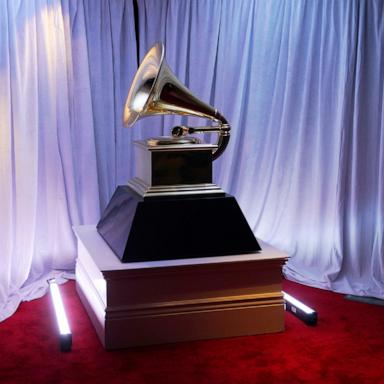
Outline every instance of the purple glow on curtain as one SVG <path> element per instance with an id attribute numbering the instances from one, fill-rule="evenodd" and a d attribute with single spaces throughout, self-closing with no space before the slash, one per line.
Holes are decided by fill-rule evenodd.
<path id="1" fill-rule="evenodd" d="M 124 158 L 126 141 L 123 137 L 121 119 L 115 118 L 114 111 L 122 110 L 119 84 L 125 91 L 136 66 L 136 44 L 134 36 L 132 1 L 120 2 L 110 7 L 110 1 L 92 2 L 92 12 L 99 12 L 100 23 L 89 22 L 92 15 L 87 2 L 75 0 L 0 1 L 0 229 L 0 249 L 1 257 L 0 280 L 0 321 L 12 314 L 21 301 L 41 296 L 47 289 L 46 278 L 64 275 L 54 270 L 74 270 L 76 254 L 76 244 L 71 225 L 94 223 L 99 219 L 101 201 L 115 180 L 105 180 L 101 164 L 105 164 L 110 174 L 128 175 L 128 171 L 121 171 L 122 163 L 129 169 L 129 157 Z M 103 78 L 113 86 L 94 90 L 94 84 L 101 84 Z M 97 60 L 91 55 L 96 51 L 105 53 L 102 60 Z M 120 142 L 112 149 L 107 146 L 110 141 L 115 141 L 117 136 Z M 127 66 L 123 68 L 107 64 L 115 61 Z M 100 134 L 101 126 L 105 135 Z"/>
<path id="2" fill-rule="evenodd" d="M 140 49 L 141 55 L 156 40 L 165 40 L 168 63 L 178 76 L 202 99 L 215 105 L 228 119 L 232 125 L 231 142 L 226 152 L 215 164 L 216 182 L 237 197 L 256 235 L 265 241 L 288 252 L 292 256 L 283 270 L 288 278 L 307 284 L 346 293 L 384 297 L 384 276 L 383 233 L 384 208 L 383 157 L 384 147 L 383 98 L 384 6 L 382 1 L 363 2 L 346 0 L 337 2 L 277 1 L 242 1 L 236 0 L 200 2 L 189 2 L 144 0 L 139 2 Z M 171 117 L 161 121 L 165 132 L 178 120 Z"/>

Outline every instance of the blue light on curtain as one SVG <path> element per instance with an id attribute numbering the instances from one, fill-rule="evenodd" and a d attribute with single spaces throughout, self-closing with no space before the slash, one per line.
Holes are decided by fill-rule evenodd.
<path id="1" fill-rule="evenodd" d="M 62 276 L 61 271 L 73 271 L 76 257 L 76 244 L 72 229 L 73 225 L 96 223 L 99 218 L 101 205 L 107 198 L 114 184 L 129 175 L 129 156 L 126 152 L 128 138 L 123 131 L 120 117 L 124 95 L 137 64 L 132 1 L 41 0 L 18 1 L 0 1 L 0 235 L 0 320 L 10 316 L 21 301 L 41 296 L 47 289 L 46 281 L 52 274 Z"/>
<path id="2" fill-rule="evenodd" d="M 382 1 L 243 1 L 239 0 L 187 1 L 170 1 L 143 0 L 138 2 L 141 55 L 157 40 L 165 41 L 168 62 L 178 76 L 202 99 L 215 105 L 228 119 L 232 125 L 231 142 L 226 152 L 215 164 L 216 182 L 237 197 L 257 237 L 287 251 L 291 257 L 284 270 L 288 278 L 318 287 L 362 295 L 384 297 L 383 222 L 384 218 L 383 155 L 383 73 L 384 7 Z M 163 120 L 164 132 L 176 121 L 173 117 Z"/>

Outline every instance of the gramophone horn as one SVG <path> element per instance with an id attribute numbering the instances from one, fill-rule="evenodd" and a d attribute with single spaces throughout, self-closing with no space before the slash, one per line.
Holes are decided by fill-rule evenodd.
<path id="1" fill-rule="evenodd" d="M 125 104 L 123 117 L 124 125 L 131 126 L 139 119 L 146 116 L 171 114 L 184 115 L 189 115 L 209 119 L 217 123 L 219 125 L 208 127 L 175 127 L 172 132 L 172 136 L 181 136 L 197 132 L 218 132 L 219 136 L 216 150 L 213 154 L 213 159 L 215 159 L 223 153 L 229 141 L 230 133 L 230 127 L 227 121 L 216 109 L 200 100 L 189 91 L 177 78 L 172 72 L 168 66 L 164 57 L 165 50 L 163 43 L 156 43 L 146 54 L 135 76 L 129 91 L 127 99 Z"/>

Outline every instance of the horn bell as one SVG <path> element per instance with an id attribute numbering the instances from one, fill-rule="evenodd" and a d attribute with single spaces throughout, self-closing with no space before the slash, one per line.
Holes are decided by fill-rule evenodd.
<path id="1" fill-rule="evenodd" d="M 138 119 L 148 116 L 155 115 L 175 114 L 189 116 L 195 116 L 212 120 L 219 123 L 219 127 L 215 130 L 219 132 L 219 146 L 217 155 L 221 154 L 228 143 L 230 127 L 225 119 L 216 109 L 202 101 L 192 94 L 189 89 L 180 82 L 170 69 L 165 59 L 165 49 L 163 43 L 157 42 L 147 53 L 141 63 L 136 73 L 129 91 L 126 102 L 124 107 L 123 120 L 125 126 L 130 127 L 134 125 Z M 205 129 L 195 129 L 194 132 L 203 132 Z"/>

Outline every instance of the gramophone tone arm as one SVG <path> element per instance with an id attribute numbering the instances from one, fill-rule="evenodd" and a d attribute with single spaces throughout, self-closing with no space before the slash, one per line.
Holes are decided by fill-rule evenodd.
<path id="1" fill-rule="evenodd" d="M 222 130 L 222 127 L 218 126 L 205 126 L 197 127 L 179 126 L 175 126 L 172 130 L 172 134 L 175 138 L 176 137 L 184 136 L 188 134 L 199 133 L 218 132 Z"/>
<path id="2" fill-rule="evenodd" d="M 197 133 L 201 133 L 218 132 L 219 136 L 217 145 L 219 146 L 214 153 L 213 151 L 213 160 L 217 159 L 224 151 L 228 144 L 230 136 L 230 125 L 226 123 L 218 126 L 205 126 L 197 127 L 179 126 L 175 126 L 172 130 L 172 136 L 176 137 L 180 137 L 189 134 Z"/>

